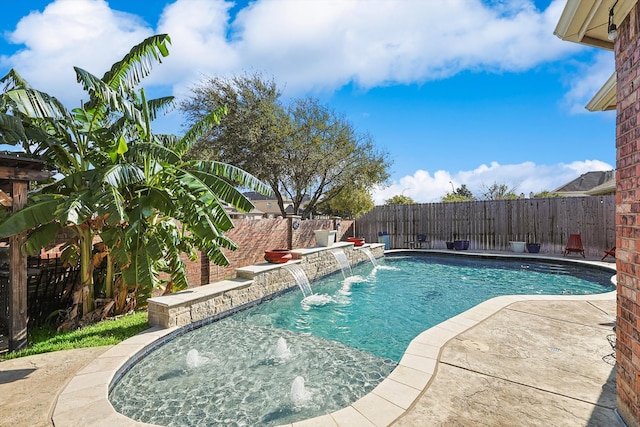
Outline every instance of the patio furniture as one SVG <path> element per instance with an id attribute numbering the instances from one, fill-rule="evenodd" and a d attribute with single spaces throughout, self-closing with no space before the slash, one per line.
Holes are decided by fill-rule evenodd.
<path id="1" fill-rule="evenodd" d="M 606 250 L 604 251 L 604 255 L 601 260 L 604 261 L 606 257 L 611 256 L 615 258 L 616 256 L 616 248 L 615 246 L 610 249 L 611 250 Z"/>
<path id="2" fill-rule="evenodd" d="M 427 235 L 425 234 L 418 234 L 415 240 L 411 241 L 408 242 L 409 247 L 412 249 L 417 247 L 421 249 L 426 242 L 427 240 Z"/>
<path id="3" fill-rule="evenodd" d="M 575 252 L 581 254 L 585 258 L 585 252 L 581 238 L 581 234 L 570 234 L 569 237 L 568 242 L 565 248 L 563 256 L 565 256 L 569 253 Z"/>

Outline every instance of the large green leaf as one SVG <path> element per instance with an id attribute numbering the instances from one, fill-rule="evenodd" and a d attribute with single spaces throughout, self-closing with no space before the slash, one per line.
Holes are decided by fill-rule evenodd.
<path id="1" fill-rule="evenodd" d="M 146 158 L 153 158 L 154 160 L 166 163 L 173 164 L 180 162 L 181 158 L 176 152 L 167 147 L 154 142 L 148 143 L 144 142 L 142 143 L 137 143 L 132 149 L 132 154 L 135 159 L 143 160 Z"/>
<path id="2" fill-rule="evenodd" d="M 136 105 L 126 97 L 124 92 L 116 90 L 91 73 L 78 67 L 74 67 L 78 82 L 82 84 L 84 89 L 87 90 L 92 100 L 91 109 L 96 100 L 100 100 L 103 105 L 108 106 L 111 110 L 121 112 L 128 119 L 141 126 L 144 126 L 144 121 L 140 112 Z"/>
<path id="3" fill-rule="evenodd" d="M 72 194 L 72 195 L 66 198 L 65 203 L 58 205 L 53 213 L 54 217 L 58 219 L 62 224 L 79 225 L 83 223 L 88 219 L 92 218 L 94 212 L 92 199 L 90 190 L 86 189 Z"/>
<path id="4" fill-rule="evenodd" d="M 121 226 L 128 218 L 126 211 L 126 201 L 122 194 L 114 187 L 108 187 L 99 197 L 97 200 L 98 208 L 98 215 L 105 217 L 108 225 L 115 227 Z"/>
<path id="5" fill-rule="evenodd" d="M 65 201 L 64 198 L 49 198 L 37 203 L 29 205 L 7 217 L 4 221 L 0 222 L 0 238 L 4 238 L 30 230 L 42 224 L 46 224 L 54 220 L 52 213 L 57 209 L 59 205 Z"/>
<path id="6" fill-rule="evenodd" d="M 135 185 L 145 181 L 145 177 L 143 172 L 137 165 L 129 164 L 115 164 L 100 172 L 103 174 L 103 181 L 109 185 L 117 188 Z"/>
<path id="7" fill-rule="evenodd" d="M 153 62 L 161 62 L 161 58 L 169 55 L 167 44 L 172 42 L 170 38 L 166 33 L 149 37 L 139 44 L 133 47 L 123 59 L 113 64 L 110 70 L 103 76 L 102 80 L 113 89 L 122 88 L 129 91 L 139 84 L 141 80 L 151 72 Z"/>
<path id="8" fill-rule="evenodd" d="M 4 84 L 3 92 L 6 92 L 10 90 L 18 88 L 27 89 L 31 88 L 30 84 L 14 69 L 11 69 L 7 74 L 0 79 L 0 83 Z"/>
<path id="9" fill-rule="evenodd" d="M 63 227 L 57 222 L 51 222 L 41 226 L 30 232 L 24 244 L 27 254 L 32 255 L 38 254 L 41 250 L 43 248 L 55 241 L 58 231 Z"/>
<path id="10" fill-rule="evenodd" d="M 251 189 L 261 194 L 269 195 L 273 194 L 271 188 L 266 184 L 247 172 L 235 166 L 223 162 L 199 160 L 190 161 L 183 167 L 184 169 L 195 170 L 208 173 L 230 181 L 241 187 Z"/>
<path id="11" fill-rule="evenodd" d="M 241 211 L 248 212 L 254 208 L 253 204 L 239 191 L 233 186 L 224 180 L 215 175 L 208 173 L 195 170 L 185 172 L 197 178 L 206 185 L 211 193 L 216 195 L 216 197 L 230 204 Z"/>
<path id="12" fill-rule="evenodd" d="M 14 89 L 5 93 L 5 96 L 9 97 L 14 103 L 15 108 L 22 114 L 31 118 L 40 118 L 63 119 L 70 116 L 66 110 L 56 99 L 45 93 L 34 89 Z"/>
<path id="13" fill-rule="evenodd" d="M 164 97 L 150 100 L 147 101 L 149 115 L 149 119 L 152 121 L 156 119 L 161 112 L 166 111 L 174 107 L 175 105 L 173 96 Z"/>
<path id="14" fill-rule="evenodd" d="M 222 116 L 226 115 L 228 111 L 226 106 L 221 106 L 206 115 L 191 127 L 189 129 L 185 134 L 178 145 L 174 149 L 182 155 L 201 138 L 205 135 L 213 128 L 219 124 Z"/>
<path id="15" fill-rule="evenodd" d="M 2 113 L 0 113 L 0 143 L 10 145 L 16 145 L 22 143 L 27 139 L 23 125 L 21 120 L 14 116 Z"/>

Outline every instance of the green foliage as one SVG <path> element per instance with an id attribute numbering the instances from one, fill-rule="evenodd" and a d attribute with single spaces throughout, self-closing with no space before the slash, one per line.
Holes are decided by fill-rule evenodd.
<path id="1" fill-rule="evenodd" d="M 448 192 L 442 197 L 441 202 L 458 202 L 471 201 L 475 200 L 475 198 L 470 190 L 466 186 L 466 184 L 463 184 L 453 192 Z"/>
<path id="2" fill-rule="evenodd" d="M 337 216 L 344 218 L 356 218 L 374 208 L 375 205 L 370 193 L 366 188 L 360 187 L 354 188 L 345 188 L 332 199 L 328 202 L 319 204 L 318 208 L 322 213 L 330 215 Z"/>
<path id="3" fill-rule="evenodd" d="M 37 354 L 70 349 L 114 345 L 143 331 L 148 328 L 146 311 L 137 311 L 137 312 L 112 319 L 105 320 L 95 324 L 67 332 L 58 332 L 48 324 L 28 331 L 28 338 L 29 346 L 25 349 L 15 352 L 7 353 L 1 359 L 12 359 Z"/>
<path id="4" fill-rule="evenodd" d="M 265 79 L 259 74 L 248 74 L 229 78 L 212 78 L 193 90 L 190 99 L 180 105 L 192 123 L 204 114 L 221 105 L 227 105 L 230 113 L 221 121 L 221 125 L 213 129 L 194 146 L 190 153 L 191 157 L 216 159 L 237 165 L 269 184 L 284 216 L 285 213 L 284 199 L 292 200 L 294 213 L 307 217 L 321 200 L 328 203 L 345 188 L 356 187 L 370 188 L 387 180 L 389 163 L 386 154 L 376 149 L 370 136 L 359 134 L 345 118 L 311 98 L 292 100 L 289 105 L 284 105 L 280 99 L 281 94 L 274 81 Z"/>
<path id="5" fill-rule="evenodd" d="M 387 205 L 398 204 L 412 204 L 416 203 L 414 200 L 407 196 L 401 195 L 395 195 L 385 200 L 385 204 Z"/>
<path id="6" fill-rule="evenodd" d="M 449 192 L 448 192 L 442 197 L 441 202 L 462 202 L 469 201 L 473 200 L 455 193 Z"/>
<path id="7" fill-rule="evenodd" d="M 560 195 L 550 191 L 544 190 L 540 192 L 533 195 L 533 198 L 545 198 L 560 197 Z"/>
<path id="8" fill-rule="evenodd" d="M 203 251 L 213 262 L 222 265 L 229 264 L 221 248 L 235 249 L 236 245 L 222 234 L 233 226 L 224 205 L 229 204 L 242 211 L 249 211 L 253 206 L 233 185 L 264 193 L 270 191 L 265 184 L 237 167 L 216 161 L 187 160 L 185 154 L 202 135 L 212 132 L 227 111 L 222 105 L 202 115 L 182 137 L 153 134 L 150 122 L 174 101 L 171 96 L 147 101 L 144 90 L 135 88 L 150 72 L 154 62 L 167 55 L 168 35 L 158 35 L 149 38 L 133 48 L 100 79 L 87 71 L 75 67 L 77 78 L 89 95 L 89 101 L 70 113 L 50 95 L 33 90 L 16 72 L 11 72 L 2 80 L 7 86 L 2 98 L 5 112 L 20 119 L 27 137 L 33 134 L 34 139 L 20 142 L 49 161 L 49 166 L 64 175 L 62 179 L 42 187 L 36 192 L 24 209 L 0 223 L 0 236 L 7 236 L 25 231 L 31 232 L 26 244 L 29 250 L 36 251 L 51 241 L 63 228 L 74 234 L 65 247 L 65 259 L 80 259 L 82 286 L 90 290 L 83 307 L 83 315 L 91 311 L 93 302 L 92 243 L 98 235 L 106 245 L 110 265 L 119 269 L 109 280 L 118 280 L 118 310 L 124 309 L 125 297 L 132 292 L 141 303 L 150 295 L 154 287 L 162 287 L 157 274 L 165 271 L 170 277 L 168 284 L 172 290 L 187 287 L 186 270 L 180 255 L 185 252 L 192 259 L 197 249 Z M 7 139 L 21 138 L 21 134 L 13 122 L 0 121 L 0 132 Z"/>
<path id="9" fill-rule="evenodd" d="M 485 200 L 497 200 L 514 199 L 518 199 L 519 197 L 515 192 L 517 191 L 517 187 L 511 187 L 506 184 L 499 184 L 495 182 L 488 187 L 484 186 L 483 187 L 485 191 L 481 197 Z"/>

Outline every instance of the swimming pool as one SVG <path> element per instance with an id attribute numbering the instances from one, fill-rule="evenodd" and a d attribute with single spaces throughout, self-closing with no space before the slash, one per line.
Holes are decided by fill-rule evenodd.
<path id="1" fill-rule="evenodd" d="M 546 262 L 480 260 L 456 257 L 421 257 L 387 256 L 380 268 L 374 269 L 371 264 L 359 266 L 353 270 L 355 277 L 345 281 L 339 274 L 312 285 L 316 296 L 303 302 L 301 292 L 294 292 L 179 337 L 151 354 L 133 367 L 112 390 L 110 398 L 117 410 L 131 418 L 163 425 L 273 425 L 293 422 L 344 407 L 373 389 L 394 367 L 410 340 L 420 332 L 493 296 L 509 294 L 578 294 L 607 292 L 613 289 L 610 282 L 611 272 Z"/>

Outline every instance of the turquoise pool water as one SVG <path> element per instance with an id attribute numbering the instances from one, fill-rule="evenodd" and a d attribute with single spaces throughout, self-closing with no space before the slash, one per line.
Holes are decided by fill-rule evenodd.
<path id="1" fill-rule="evenodd" d="M 455 257 L 387 256 L 376 269 L 369 262 L 353 268 L 353 276 L 345 280 L 340 272 L 312 285 L 315 296 L 303 300 L 301 292 L 295 291 L 180 336 L 153 352 L 139 362 L 113 387 L 109 398 L 118 411 L 137 420 L 163 425 L 220 425 L 241 426 L 286 424 L 337 410 L 348 405 L 369 392 L 392 371 L 410 341 L 421 332 L 492 297 L 507 294 L 583 294 L 607 292 L 614 289 L 610 281 L 613 272 L 558 263 L 478 259 Z"/>

